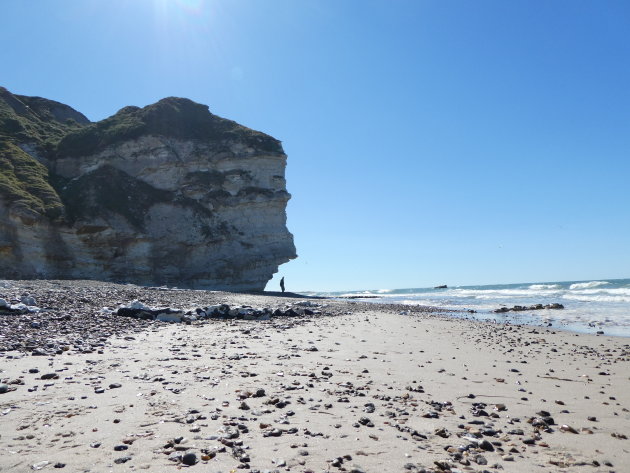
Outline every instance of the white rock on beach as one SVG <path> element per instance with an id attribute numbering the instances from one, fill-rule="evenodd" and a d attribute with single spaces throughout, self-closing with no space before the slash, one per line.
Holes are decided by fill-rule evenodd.
<path id="1" fill-rule="evenodd" d="M 126 306 L 122 306 L 130 309 L 145 310 L 155 310 L 143 303 L 137 300 L 134 300 L 133 302 Z"/>
<path id="2" fill-rule="evenodd" d="M 26 305 L 29 306 L 37 306 L 35 298 L 29 295 L 30 296 L 24 296 L 21 298 L 21 302 Z"/>

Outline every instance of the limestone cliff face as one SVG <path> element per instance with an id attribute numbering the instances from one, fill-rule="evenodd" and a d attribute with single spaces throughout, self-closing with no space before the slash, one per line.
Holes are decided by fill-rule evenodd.
<path id="1" fill-rule="evenodd" d="M 71 127 L 47 150 L 38 140 L 16 139 L 5 132 L 8 160 L 32 158 L 32 169 L 45 174 L 44 182 L 54 194 L 29 200 L 21 198 L 16 190 L 3 192 L 1 150 L 0 159 L 0 278 L 83 278 L 130 282 L 138 284 L 236 290 L 262 290 L 279 265 L 296 257 L 292 236 L 286 228 L 286 205 L 289 197 L 284 176 L 286 156 L 277 140 L 211 114 L 206 107 L 185 99 L 169 98 L 144 108 L 126 107 L 112 117 L 94 124 L 79 124 L 73 119 Z M 19 175 L 16 180 L 31 198 L 38 195 Z"/>

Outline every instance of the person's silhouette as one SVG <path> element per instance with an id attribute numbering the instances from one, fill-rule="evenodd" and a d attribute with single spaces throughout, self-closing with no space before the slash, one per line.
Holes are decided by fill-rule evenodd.
<path id="1" fill-rule="evenodd" d="M 285 292 L 285 290 L 284 277 L 282 277 L 280 281 L 280 286 L 283 293 Z"/>

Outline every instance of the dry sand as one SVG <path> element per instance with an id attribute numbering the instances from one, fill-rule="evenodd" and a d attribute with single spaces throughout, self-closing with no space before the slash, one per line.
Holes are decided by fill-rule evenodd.
<path id="1" fill-rule="evenodd" d="M 101 352 L 78 353 L 73 348 L 57 356 L 34 356 L 14 350 L 0 355 L 0 378 L 13 389 L 0 395 L 0 471 L 23 472 L 38 468 L 73 472 L 142 471 L 166 472 L 186 468 L 201 472 L 261 471 L 296 472 L 416 472 L 420 471 L 531 472 L 630 472 L 630 347 L 628 339 L 571 333 L 526 326 L 509 326 L 477 322 L 421 312 L 399 315 L 401 308 L 332 301 L 317 301 L 326 315 L 265 321 L 213 320 L 190 324 L 149 323 L 130 334 L 115 333 L 103 343 Z M 189 306 L 219 298 L 230 303 L 276 306 L 300 300 L 259 296 L 193 292 L 176 294 L 180 301 L 194 297 Z M 180 461 L 185 453 L 194 453 L 197 463 L 188 467 Z M 156 293 L 139 291 L 149 300 Z"/>

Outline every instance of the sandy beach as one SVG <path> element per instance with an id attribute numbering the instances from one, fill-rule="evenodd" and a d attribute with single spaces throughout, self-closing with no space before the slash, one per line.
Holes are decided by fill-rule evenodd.
<path id="1" fill-rule="evenodd" d="M 630 339 L 581 334 L 529 326 L 511 326 L 454 318 L 434 310 L 272 294 L 257 295 L 199 291 L 165 290 L 83 281 L 9 281 L 9 287 L 0 288 L 0 298 L 16 301 L 30 294 L 45 313 L 0 316 L 0 377 L 7 390 L 0 395 L 0 471 L 15 472 L 61 469 L 74 472 L 140 471 L 172 471 L 186 468 L 202 472 L 429 472 L 629 472 L 630 463 Z M 112 315 L 107 310 L 137 300 L 151 306 L 191 309 L 216 304 L 286 309 L 307 300 L 314 314 L 265 320 L 211 319 L 182 323 L 145 321 Z"/>

